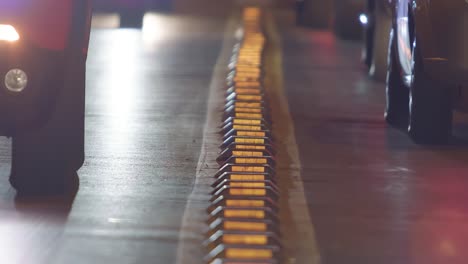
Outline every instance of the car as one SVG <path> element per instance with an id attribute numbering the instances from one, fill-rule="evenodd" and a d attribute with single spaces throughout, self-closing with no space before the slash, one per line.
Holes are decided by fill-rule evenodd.
<path id="1" fill-rule="evenodd" d="M 123 27 L 137 28 L 142 26 L 144 14 L 149 10 L 153 10 L 170 11 L 172 8 L 172 0 L 93 0 L 93 10 L 101 12 L 115 12 L 119 13 L 120 17 L 120 26 Z"/>
<path id="2" fill-rule="evenodd" d="M 467 111 L 468 65 L 468 2 L 464 0 L 438 1 L 408 0 L 392 0 L 392 25 L 389 37 L 386 91 L 387 100 L 385 118 L 389 124 L 406 127 L 410 136 L 417 144 L 444 144 L 448 142 L 451 136 L 452 126 L 452 114 L 454 110 Z"/>
<path id="3" fill-rule="evenodd" d="M 91 22 L 91 8 L 89 0 L 0 0 L 0 72 L 4 80 L 0 83 L 0 136 L 12 137 L 12 161 L 10 183 L 20 192 L 45 192 L 64 189 L 67 184 L 73 180 L 77 170 L 83 165 L 84 156 L 85 69 Z"/>
<path id="4" fill-rule="evenodd" d="M 314 0 L 296 0 L 296 24 L 306 26 L 310 26 L 316 28 L 328 28 L 332 26 L 336 34 L 340 37 L 346 39 L 356 39 L 361 37 L 361 32 L 358 18 L 360 13 L 364 10 L 364 0 L 336 0 L 332 1 Z"/>
<path id="5" fill-rule="evenodd" d="M 384 82 L 386 80 L 387 66 L 387 54 L 389 35 L 392 23 L 392 8 L 388 1 L 376 0 L 366 0 L 365 11 L 359 15 L 359 20 L 362 26 L 364 32 L 363 37 L 363 41 L 362 60 L 366 67 L 368 74 L 373 78 L 378 81 Z"/>

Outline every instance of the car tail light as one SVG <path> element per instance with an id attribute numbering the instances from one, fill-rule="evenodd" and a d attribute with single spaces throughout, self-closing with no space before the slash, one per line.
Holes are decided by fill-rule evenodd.
<path id="1" fill-rule="evenodd" d="M 18 33 L 15 28 L 11 25 L 5 24 L 0 24 L 0 41 L 3 41 L 14 42 L 20 39 L 20 37 Z"/>

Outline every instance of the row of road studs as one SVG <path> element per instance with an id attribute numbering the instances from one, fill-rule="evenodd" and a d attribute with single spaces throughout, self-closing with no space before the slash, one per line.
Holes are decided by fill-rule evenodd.
<path id="1" fill-rule="evenodd" d="M 220 147 L 221 151 L 217 161 L 221 166 L 215 177 L 211 201 L 211 205 L 208 209 L 209 218 L 208 223 L 209 229 L 205 243 L 209 253 L 206 258 L 206 262 L 211 264 L 244 263 L 263 263 L 267 264 L 278 263 L 281 247 L 279 239 L 279 233 L 278 204 L 279 194 L 275 179 L 275 150 L 271 128 L 272 123 L 269 116 L 270 112 L 263 82 L 265 75 L 263 64 L 264 50 L 266 46 L 266 38 L 262 28 L 262 13 L 260 9 L 251 7 L 244 10 L 243 15 L 243 38 L 234 46 L 232 58 L 229 65 L 226 86 L 226 103 L 221 128 L 223 142 Z"/>

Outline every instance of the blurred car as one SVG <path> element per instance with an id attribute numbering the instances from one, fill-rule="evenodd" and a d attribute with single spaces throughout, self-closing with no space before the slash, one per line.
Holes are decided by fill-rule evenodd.
<path id="1" fill-rule="evenodd" d="M 376 0 L 366 0 L 365 12 L 361 13 L 359 17 L 359 20 L 364 30 L 363 47 L 362 59 L 367 67 L 369 75 L 375 79 L 381 81 L 385 81 L 387 70 L 387 55 L 389 36 L 392 23 L 392 8 L 388 1 Z"/>
<path id="2" fill-rule="evenodd" d="M 0 0 L 0 72 L 3 80 L 0 84 L 0 136 L 12 137 L 12 172 L 10 180 L 13 186 L 19 190 L 39 188 L 46 184 L 56 184 L 52 177 L 69 170 L 76 172 L 84 162 L 84 115 L 85 69 L 90 29 L 91 13 L 90 1 L 76 0 Z M 52 170 L 59 172 L 54 174 Z"/>
<path id="3" fill-rule="evenodd" d="M 415 142 L 425 144 L 446 143 L 451 136 L 452 124 L 452 109 L 466 111 L 468 103 L 467 95 L 468 81 L 468 2 L 464 0 L 441 1 L 393 0 L 392 21 L 388 53 L 387 82 L 387 105 L 385 115 L 387 122 L 394 125 L 403 125 L 408 127 L 409 135 Z"/>
<path id="4" fill-rule="evenodd" d="M 115 12 L 119 13 L 120 17 L 120 23 L 121 27 L 141 27 L 142 25 L 144 15 L 146 11 L 153 10 L 170 11 L 172 8 L 172 0 L 93 0 L 93 8 L 95 11 L 106 12 Z"/>
<path id="5" fill-rule="evenodd" d="M 311 26 L 317 28 L 327 28 L 333 25 L 333 28 L 336 34 L 341 37 L 347 39 L 353 39 L 360 38 L 361 34 L 359 22 L 359 14 L 363 12 L 364 8 L 364 0 L 336 0 L 332 1 L 314 0 L 296 0 L 296 21 L 298 25 Z"/>

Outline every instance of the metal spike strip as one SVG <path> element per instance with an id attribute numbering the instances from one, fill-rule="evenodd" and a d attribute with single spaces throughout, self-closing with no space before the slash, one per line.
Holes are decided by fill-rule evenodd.
<path id="1" fill-rule="evenodd" d="M 263 83 L 264 71 L 262 66 L 266 39 L 262 29 L 262 17 L 261 10 L 257 8 L 245 8 L 243 14 L 243 39 L 235 45 L 228 69 L 226 85 L 226 102 L 221 126 L 221 131 L 223 141 L 220 147 L 221 151 L 217 161 L 220 167 L 215 176 L 212 193 L 211 206 L 207 209 L 209 216 L 208 224 L 209 228 L 204 245 L 209 252 L 205 259 L 208 264 L 249 263 L 279 263 L 279 257 L 281 246 L 279 235 L 278 203 L 279 191 L 276 185 L 275 174 L 275 146 L 271 131 L 272 125 L 268 103 Z"/>

